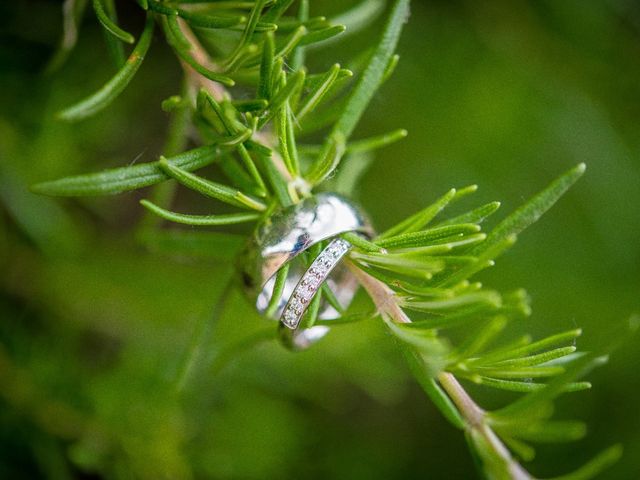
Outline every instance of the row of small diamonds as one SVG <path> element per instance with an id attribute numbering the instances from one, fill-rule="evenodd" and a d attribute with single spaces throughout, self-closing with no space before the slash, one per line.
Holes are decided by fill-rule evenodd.
<path id="1" fill-rule="evenodd" d="M 281 320 L 286 326 L 292 329 L 296 329 L 301 319 L 313 298 L 327 277 L 343 256 L 348 252 L 351 247 L 351 243 L 339 238 L 333 240 L 317 257 L 302 277 L 296 286 L 284 309 Z"/>

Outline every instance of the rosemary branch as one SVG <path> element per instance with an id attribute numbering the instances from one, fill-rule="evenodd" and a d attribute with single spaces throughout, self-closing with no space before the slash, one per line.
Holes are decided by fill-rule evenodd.
<path id="1" fill-rule="evenodd" d="M 293 204 L 344 174 L 358 177 L 362 167 L 351 170 L 356 158 L 407 136 L 404 130 L 353 141 L 351 136 L 375 92 L 391 74 L 399 58 L 394 53 L 403 26 L 409 14 L 409 0 L 395 0 L 378 43 L 367 54 L 367 62 L 348 89 L 343 82 L 354 74 L 336 63 L 326 72 L 308 73 L 304 66 L 305 46 L 322 43 L 345 31 L 345 25 L 333 25 L 323 17 L 308 19 L 308 0 L 301 0 L 296 17 L 285 16 L 293 0 L 233 3 L 228 16 L 207 15 L 152 0 L 139 0 L 148 8 L 146 26 L 128 61 L 100 91 L 62 112 L 68 122 L 101 112 L 129 84 L 150 45 L 155 21 L 159 22 L 185 73 L 183 95 L 169 98 L 162 108 L 184 108 L 190 115 L 177 115 L 179 128 L 173 128 L 171 145 L 183 145 L 192 117 L 205 145 L 184 153 L 172 152 L 158 161 L 38 184 L 32 190 L 43 194 L 72 196 L 119 193 L 161 183 L 170 178 L 197 192 L 237 208 L 251 210 L 222 215 L 193 215 L 171 212 L 147 200 L 140 202 L 150 211 L 167 220 L 190 225 L 226 225 L 258 220 L 279 208 Z M 500 206 L 496 201 L 446 220 L 435 219 L 444 208 L 476 190 L 476 185 L 447 191 L 442 197 L 370 241 L 351 239 L 354 246 L 348 265 L 373 302 L 381 317 L 408 354 L 417 379 L 448 420 L 466 432 L 471 449 L 481 457 L 483 470 L 492 478 L 533 479 L 514 456 L 528 461 L 534 449 L 525 442 L 540 439 L 576 440 L 584 430 L 582 423 L 566 430 L 549 420 L 549 404 L 558 394 L 590 388 L 590 383 L 574 381 L 593 359 L 574 354 L 579 329 L 558 333 L 533 343 L 528 336 L 512 345 L 490 346 L 510 319 L 530 315 L 527 295 L 523 290 L 501 293 L 471 279 L 514 243 L 517 235 L 547 211 L 583 173 L 586 168 L 581 164 L 568 171 L 486 234 L 479 225 Z M 472 399 L 459 380 L 528 394 L 497 411 L 487 412 Z M 207 50 L 191 27 L 227 30 L 227 54 L 217 57 Z M 214 182 L 191 172 L 217 162 L 230 183 Z M 619 454 L 613 451 L 595 459 L 580 478 L 596 475 Z M 464 324 L 470 331 L 459 345 L 451 345 L 442 332 Z M 253 99 L 234 99 L 227 88 L 245 81 L 255 92 Z M 298 145 L 299 139 L 330 127 L 321 145 Z M 134 39 L 101 13 L 102 22 L 120 41 Z M 370 22 L 367 8 L 350 13 Z M 182 374 L 185 379 L 194 359 L 188 357 Z M 414 323 L 406 312 L 418 312 L 420 317 Z M 201 339 L 196 339 L 191 352 L 199 352 Z M 262 334 L 241 345 L 252 345 Z M 248 14 L 237 16 L 236 7 Z M 157 195 L 167 201 L 171 195 Z"/>
<path id="2" fill-rule="evenodd" d="M 495 455 L 503 460 L 507 464 L 513 480 L 528 480 L 532 478 L 520 464 L 513 458 L 508 449 L 485 421 L 485 411 L 475 403 L 453 374 L 443 371 L 437 377 L 440 384 L 455 404 L 466 423 L 466 428 L 475 430 L 481 435 L 491 447 Z M 411 323 L 410 319 L 399 304 L 396 295 L 387 285 L 369 275 L 349 261 L 349 268 L 355 275 L 374 303 L 380 316 L 387 316 L 394 322 L 404 324 Z"/>

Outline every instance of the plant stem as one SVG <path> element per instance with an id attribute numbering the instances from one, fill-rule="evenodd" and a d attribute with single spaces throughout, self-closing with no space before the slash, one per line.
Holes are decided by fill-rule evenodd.
<path id="1" fill-rule="evenodd" d="M 532 480 L 531 476 L 513 457 L 505 445 L 487 423 L 485 411 L 472 399 L 453 374 L 443 371 L 437 375 L 437 380 L 458 409 L 466 424 L 467 429 L 476 431 L 483 437 L 492 454 L 506 465 L 512 480 Z M 352 263 L 348 262 L 349 267 L 374 303 L 380 315 L 385 316 L 398 323 L 411 323 L 410 319 L 398 303 L 395 293 L 385 284 L 366 273 Z"/>

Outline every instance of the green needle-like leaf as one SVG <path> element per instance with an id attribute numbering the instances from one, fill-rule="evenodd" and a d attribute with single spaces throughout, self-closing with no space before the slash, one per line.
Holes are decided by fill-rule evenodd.
<path id="1" fill-rule="evenodd" d="M 125 31 L 112 21 L 105 11 L 103 6 L 100 0 L 91 0 L 97 17 L 102 26 L 112 35 L 126 43 L 133 44 L 135 41 L 135 37 L 131 34 Z"/>
<path id="2" fill-rule="evenodd" d="M 392 144 L 407 137 L 408 133 L 406 129 L 400 129 L 380 135 L 351 142 L 346 146 L 346 153 L 355 154 L 368 152 L 382 148 Z M 471 223 L 469 222 L 456 222 L 459 223 Z"/>
<path id="3" fill-rule="evenodd" d="M 497 257 L 502 253 L 515 244 L 516 240 L 516 235 L 511 235 L 501 240 L 501 242 L 495 243 L 490 248 L 486 249 L 474 248 L 469 253 L 474 254 L 477 250 L 481 250 L 475 263 L 465 266 L 454 272 L 448 273 L 437 279 L 436 285 L 445 286 L 453 286 L 461 281 L 469 278 L 483 269 L 494 265 L 493 259 Z M 482 245 L 487 241 L 484 235 L 483 242 L 477 242 L 477 245 Z M 465 238 L 471 238 L 471 236 Z"/>
<path id="4" fill-rule="evenodd" d="M 246 17 L 242 16 L 225 16 L 205 15 L 179 8 L 176 10 L 179 16 L 187 21 L 190 26 L 199 28 L 210 29 L 223 29 L 239 25 L 246 21 Z"/>
<path id="5" fill-rule="evenodd" d="M 269 9 L 262 17 L 262 22 L 275 22 L 287 11 L 294 1 L 295 0 L 273 0 L 270 5 Z"/>
<path id="6" fill-rule="evenodd" d="M 236 146 L 236 150 L 249 174 L 255 182 L 256 186 L 257 194 L 262 197 L 266 196 L 266 186 L 251 156 L 245 147 L 244 142 L 250 140 L 255 127 L 255 122 L 250 130 L 236 121 L 234 117 L 237 113 L 229 102 L 225 102 L 224 106 L 231 107 L 230 112 L 225 110 L 222 105 L 218 103 L 208 91 L 201 89 L 198 95 L 198 104 L 205 102 L 211 107 L 222 124 L 226 133 L 237 136 L 233 142 L 226 142 L 225 145 Z"/>
<path id="7" fill-rule="evenodd" d="M 238 45 L 228 59 L 227 64 L 230 71 L 240 57 L 241 52 L 250 41 L 253 34 L 260 19 L 261 14 L 267 0 L 256 0 L 252 9 Z"/>
<path id="8" fill-rule="evenodd" d="M 260 74 L 258 88 L 258 96 L 263 99 L 270 99 L 272 95 L 273 91 L 272 79 L 275 53 L 275 44 L 274 35 L 270 32 L 265 35 L 265 39 L 260 67 Z"/>
<path id="9" fill-rule="evenodd" d="M 55 72 L 62 66 L 77 43 L 78 33 L 82 18 L 87 5 L 87 0 L 65 0 L 62 4 L 63 29 L 59 44 L 55 52 L 47 63 L 44 72 L 48 74 Z M 121 43 L 117 42 L 120 47 L 122 47 Z"/>
<path id="10" fill-rule="evenodd" d="M 559 375 L 565 372 L 565 368 L 550 366 L 548 367 L 540 366 L 534 367 L 509 367 L 504 369 L 485 367 L 480 367 L 476 370 L 484 376 L 499 378 L 537 378 L 554 376 Z"/>
<path id="11" fill-rule="evenodd" d="M 569 474 L 560 476 L 548 480 L 590 480 L 600 475 L 605 470 L 615 463 L 622 457 L 622 445 L 614 445 L 598 455 L 582 467 L 575 471 Z"/>
<path id="12" fill-rule="evenodd" d="M 296 48 L 303 38 L 307 32 L 307 28 L 301 25 L 297 28 L 291 32 L 291 33 L 279 50 L 275 54 L 276 57 L 286 57 Z"/>
<path id="13" fill-rule="evenodd" d="M 305 74 L 302 70 L 296 72 L 287 79 L 286 85 L 279 89 L 272 97 L 268 108 L 264 116 L 260 120 L 257 127 L 261 128 L 274 117 L 277 112 L 282 108 L 287 101 L 304 83 Z"/>
<path id="14" fill-rule="evenodd" d="M 587 355 L 578 359 L 571 365 L 567 368 L 565 373 L 561 375 L 548 384 L 546 388 L 533 392 L 498 410 L 491 413 L 491 418 L 501 421 L 512 419 L 517 419 L 525 412 L 534 412 L 542 405 L 552 400 L 561 393 L 565 391 L 565 387 L 568 383 L 573 382 L 579 377 L 585 374 L 594 367 L 603 363 L 603 359 Z M 528 375 L 522 378 L 529 377 Z"/>
<path id="15" fill-rule="evenodd" d="M 403 233 L 411 232 L 419 230 L 423 228 L 452 201 L 456 194 L 456 189 L 452 189 L 435 202 L 424 209 L 409 217 L 398 224 L 379 235 L 378 240 L 384 239 Z"/>
<path id="16" fill-rule="evenodd" d="M 441 312 L 449 310 L 455 311 L 462 307 L 466 308 L 471 307 L 486 307 L 497 308 L 501 306 L 502 302 L 499 294 L 492 291 L 481 291 L 479 292 L 471 293 L 455 296 L 451 298 L 427 300 L 421 299 L 411 299 L 403 300 L 401 303 L 409 309 L 428 312 Z M 430 328 L 430 321 L 426 320 L 423 327 L 423 321 L 419 321 L 409 324 L 409 328 Z"/>
<path id="17" fill-rule="evenodd" d="M 513 392 L 527 393 L 540 390 L 546 388 L 546 384 L 542 383 L 536 383 L 528 381 L 522 381 L 506 380 L 474 375 L 470 379 L 478 384 L 490 387 Z M 575 392 L 590 389 L 592 385 L 588 382 L 571 382 L 564 385 L 563 392 Z"/>
<path id="18" fill-rule="evenodd" d="M 568 331 L 553 335 L 536 342 L 522 346 L 522 345 L 507 349 L 500 349 L 495 352 L 490 352 L 475 360 L 476 364 L 489 364 L 498 362 L 509 359 L 522 357 L 560 345 L 575 341 L 582 333 L 581 328 Z"/>
<path id="19" fill-rule="evenodd" d="M 506 360 L 491 364 L 497 367 L 514 367 L 538 365 L 570 354 L 576 351 L 576 347 L 572 346 L 563 347 L 547 351 L 534 355 Z"/>
<path id="20" fill-rule="evenodd" d="M 151 212 L 166 220 L 182 224 L 202 226 L 211 226 L 228 225 L 249 222 L 258 220 L 261 216 L 260 214 L 248 213 L 213 215 L 191 215 L 172 212 L 162 208 L 147 200 L 141 200 L 140 203 Z"/>
<path id="21" fill-rule="evenodd" d="M 312 92 L 308 96 L 298 111 L 296 117 L 298 121 L 300 121 L 319 104 L 323 97 L 335 82 L 341 69 L 339 64 L 334 64 L 317 84 Z"/>
<path id="22" fill-rule="evenodd" d="M 287 263 L 278 270 L 274 284 L 273 290 L 271 294 L 267 308 L 265 311 L 265 316 L 269 318 L 273 316 L 277 310 L 281 300 L 289 273 L 290 264 Z"/>
<path id="23" fill-rule="evenodd" d="M 76 104 L 58 113 L 58 118 L 68 121 L 76 121 L 93 115 L 105 108 L 123 91 L 132 79 L 142 63 L 151 43 L 155 23 L 152 15 L 148 14 L 145 26 L 138 43 L 128 58 L 125 64 L 112 79 L 103 86 L 100 90 Z"/>
<path id="24" fill-rule="evenodd" d="M 437 227 L 423 231 L 407 233 L 394 236 L 374 241 L 378 246 L 389 249 L 410 248 L 427 246 L 442 243 L 441 240 L 454 238 L 477 233 L 481 230 L 477 224 L 463 224 L 461 225 L 454 225 L 441 227 Z"/>
<path id="25" fill-rule="evenodd" d="M 440 226 L 464 223 L 474 223 L 478 224 L 483 222 L 488 217 L 497 211 L 501 205 L 500 202 L 491 202 L 466 213 L 446 220 L 437 224 Z"/>
<path id="26" fill-rule="evenodd" d="M 345 141 L 345 137 L 339 132 L 330 134 L 315 162 L 315 165 L 320 169 L 327 172 L 332 172 L 339 163 L 346 148 Z"/>
<path id="27" fill-rule="evenodd" d="M 288 171 L 294 178 L 298 176 L 299 172 L 299 161 L 295 138 L 293 120 L 288 100 L 278 112 L 276 116 L 277 120 L 276 124 L 281 154 L 286 167 Z"/>
<path id="28" fill-rule="evenodd" d="M 68 177 L 61 179 L 37 184 L 31 187 L 33 192 L 46 195 L 59 196 L 78 196 L 111 195 L 133 190 L 152 185 L 166 180 L 170 177 L 160 168 L 159 161 L 112 169 L 97 173 Z M 221 150 L 216 144 L 197 148 L 166 159 L 167 163 L 174 165 L 185 171 L 193 171 L 215 162 L 220 158 Z"/>
<path id="29" fill-rule="evenodd" d="M 341 237 L 348 241 L 355 247 L 365 252 L 374 252 L 381 253 L 385 250 L 374 243 L 367 240 L 360 235 L 352 232 L 342 233 Z"/>
<path id="30" fill-rule="evenodd" d="M 575 421 L 549 421 L 542 423 L 534 423 L 524 427 L 518 426 L 512 429 L 505 429 L 513 436 L 526 441 L 536 443 L 553 443 L 577 441 L 585 436 L 586 432 L 586 426 L 583 422 Z M 503 429 L 499 428 L 498 433 Z"/>
<path id="31" fill-rule="evenodd" d="M 309 28 L 313 29 L 314 22 L 309 22 L 309 0 L 300 0 L 298 7 L 297 18 L 297 22 L 298 26 L 305 26 L 305 33 Z M 290 62 L 291 64 L 291 69 L 294 71 L 302 69 L 304 66 L 306 58 L 306 49 L 302 46 L 297 46 L 294 51 Z M 322 17 L 320 24 L 322 25 L 326 24 L 326 18 Z M 281 30 L 281 24 L 279 24 L 277 29 Z"/>
<path id="32" fill-rule="evenodd" d="M 400 58 L 400 56 L 396 54 L 391 57 L 388 64 L 382 79 L 382 83 L 384 84 L 393 74 L 399 62 Z"/>
<path id="33" fill-rule="evenodd" d="M 123 42 L 106 29 L 103 29 L 104 33 L 104 38 L 107 45 L 108 53 L 116 68 L 119 69 L 124 66 L 126 59 L 123 46 Z M 115 24 L 117 24 L 118 19 L 114 0 L 102 0 L 102 6 L 107 17 Z"/>
<path id="34" fill-rule="evenodd" d="M 524 205 L 518 209 L 501 222 L 488 236 L 484 243 L 478 246 L 473 249 L 472 253 L 477 254 L 491 248 L 505 239 L 512 235 L 516 235 L 539 219 L 582 175 L 586 168 L 585 164 L 581 163 L 561 176 L 553 182 L 545 189 L 536 195 Z"/>
<path id="35" fill-rule="evenodd" d="M 364 0 L 348 10 L 343 12 L 337 16 L 331 18 L 331 23 L 336 24 L 346 25 L 347 29 L 346 32 L 350 35 L 361 30 L 371 24 L 385 9 L 385 0 Z"/>
<path id="36" fill-rule="evenodd" d="M 243 193 L 231 187 L 214 182 L 195 175 L 177 166 L 162 157 L 159 161 L 159 166 L 170 176 L 185 186 L 205 195 L 235 206 L 261 211 L 266 210 L 266 205 L 259 200 Z"/>
<path id="37" fill-rule="evenodd" d="M 345 143 L 349 139 L 372 97 L 382 81 L 387 66 L 394 53 L 402 28 L 409 15 L 409 0 L 396 0 L 385 28 L 380 42 L 377 46 L 365 70 L 349 98 L 346 106 L 334 127 L 329 138 L 341 137 Z M 339 155 L 333 163 L 317 162 L 307 176 L 311 184 L 318 184 L 328 176 L 338 164 L 340 160 Z"/>
<path id="38" fill-rule="evenodd" d="M 310 45 L 316 46 L 343 33 L 346 29 L 346 25 L 335 25 L 327 28 L 312 31 L 304 34 L 299 43 L 299 45 L 303 46 Z"/>

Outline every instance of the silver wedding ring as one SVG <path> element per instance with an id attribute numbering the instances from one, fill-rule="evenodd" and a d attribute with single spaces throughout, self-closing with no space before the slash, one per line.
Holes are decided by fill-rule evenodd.
<path id="1" fill-rule="evenodd" d="M 280 337 L 285 345 L 294 350 L 304 349 L 323 337 L 329 330 L 326 325 L 318 325 L 307 328 L 301 328 L 303 317 L 319 290 L 326 285 L 335 301 L 329 302 L 323 297 L 320 303 L 317 318 L 323 320 L 332 320 L 341 314 L 331 303 L 338 302 L 342 309 L 346 309 L 355 295 L 358 283 L 351 273 L 340 261 L 352 246 L 338 235 L 352 231 L 367 238 L 372 238 L 373 231 L 368 219 L 358 207 L 340 195 L 332 193 L 321 193 L 273 214 L 257 228 L 242 256 L 243 285 L 260 313 L 268 313 L 271 319 L 280 320 Z M 278 271 L 286 265 L 288 273 L 283 285 L 280 299 L 272 299 Z M 315 258 L 310 258 L 309 249 L 323 241 L 329 242 Z"/>

